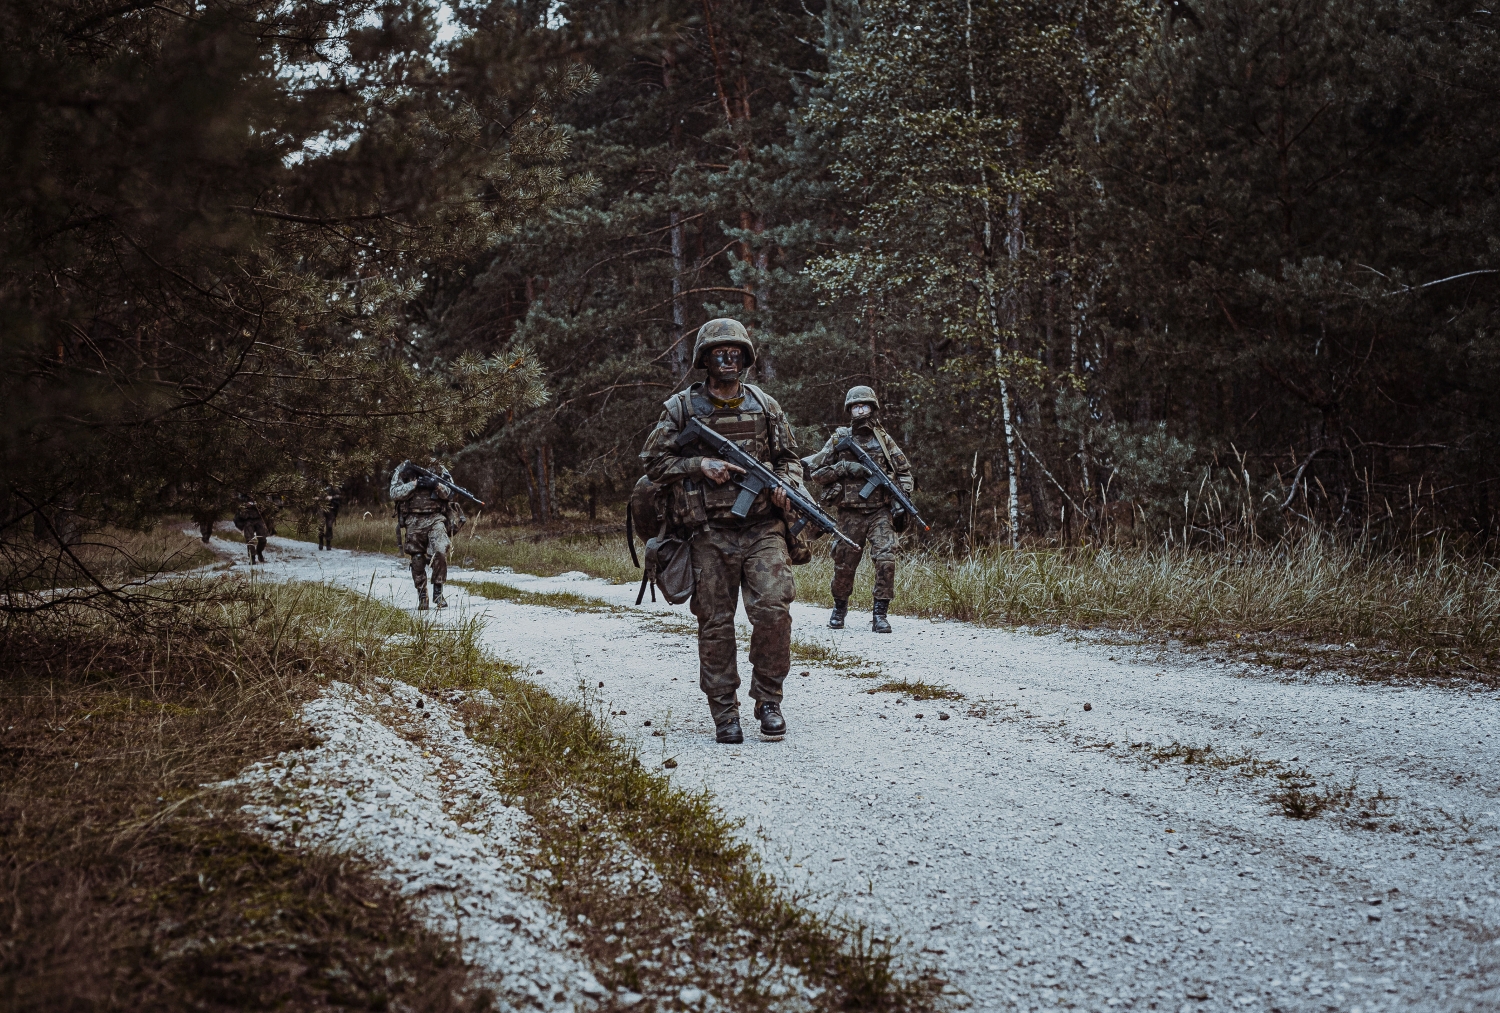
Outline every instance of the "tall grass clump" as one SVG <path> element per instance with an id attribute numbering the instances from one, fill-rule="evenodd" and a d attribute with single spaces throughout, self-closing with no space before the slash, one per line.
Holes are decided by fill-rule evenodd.
<path id="1" fill-rule="evenodd" d="M 1276 644 L 1352 652 L 1361 665 L 1433 672 L 1450 670 L 1492 680 L 1500 672 L 1500 573 L 1487 561 L 1441 550 L 1425 555 L 1371 554 L 1324 535 L 1308 535 L 1281 543 L 1244 545 L 1223 550 L 1123 547 L 1029 550 L 987 549 L 961 556 L 921 551 L 906 558 L 899 569 L 895 601 L 905 613 L 992 625 L 1009 624 L 1102 629 L 1179 637 L 1195 643 L 1238 644 L 1260 650 Z M 833 574 L 830 560 L 817 559 L 799 572 L 799 597 L 830 601 L 824 577 Z"/>

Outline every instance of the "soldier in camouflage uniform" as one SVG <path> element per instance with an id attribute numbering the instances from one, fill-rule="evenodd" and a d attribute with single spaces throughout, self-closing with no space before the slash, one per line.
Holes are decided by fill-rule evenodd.
<path id="1" fill-rule="evenodd" d="M 431 564 L 432 602 L 439 609 L 448 607 L 443 592 L 447 571 L 447 557 L 451 547 L 450 536 L 456 529 L 457 504 L 452 501 L 452 490 L 441 481 L 406 473 L 410 461 L 406 460 L 393 471 L 389 489 L 390 495 L 405 523 L 406 537 L 403 549 L 411 558 L 412 579 L 419 595 L 418 610 L 428 610 L 427 565 Z M 434 461 L 427 470 L 437 473 L 443 480 L 452 481 L 450 471 Z"/>
<path id="2" fill-rule="evenodd" d="M 235 526 L 244 533 L 251 564 L 266 562 L 264 552 L 271 529 L 267 509 L 263 508 L 253 495 L 241 494 L 239 507 L 234 520 Z"/>
<path id="3" fill-rule="evenodd" d="M 755 362 L 755 347 L 742 324 L 732 318 L 711 319 L 699 330 L 693 353 L 693 366 L 707 369 L 707 382 L 698 382 L 669 399 L 640 456 L 653 483 L 666 486 L 671 525 L 689 539 L 694 585 L 690 606 L 699 623 L 700 687 L 707 697 L 719 743 L 743 742 L 739 713 L 735 613 L 741 590 L 753 632 L 748 653 L 753 672 L 749 691 L 763 738 L 774 741 L 785 736 L 786 724 L 780 710 L 784 682 L 790 666 L 791 603 L 796 592 L 788 552 L 786 514 L 790 507 L 783 491 L 761 492 L 743 520 L 730 513 L 739 490 L 732 478 L 742 470 L 719 459 L 696 456 L 700 446 L 674 447 L 671 443 L 692 416 L 731 439 L 800 488 L 802 471 L 790 423 L 776 401 L 756 386 L 741 382 L 740 375 Z"/>
<path id="4" fill-rule="evenodd" d="M 869 386 L 854 386 L 846 396 L 845 407 L 851 426 L 838 428 L 820 451 L 803 462 L 812 480 L 825 487 L 823 506 L 839 506 L 839 527 L 861 548 L 853 548 L 841 542 L 832 548 L 836 571 L 831 586 L 834 608 L 828 624 L 833 629 L 843 629 L 856 572 L 867 542 L 875 572 L 871 630 L 878 633 L 891 633 L 887 615 L 894 589 L 898 532 L 905 526 L 905 516 L 885 488 L 877 488 L 866 500 L 859 496 L 871 472 L 847 450 L 835 453 L 834 447 L 844 436 L 852 436 L 909 497 L 913 489 L 912 469 L 905 455 L 878 421 L 879 401 Z"/>
<path id="5" fill-rule="evenodd" d="M 317 504 L 321 517 L 321 522 L 318 534 L 318 546 L 320 550 L 326 549 L 331 550 L 333 546 L 334 526 L 337 516 L 342 504 L 341 492 L 333 484 L 324 487 L 318 498 Z"/>

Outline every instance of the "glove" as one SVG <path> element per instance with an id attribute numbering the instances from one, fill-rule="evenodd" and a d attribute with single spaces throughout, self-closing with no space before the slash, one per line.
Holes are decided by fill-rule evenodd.
<path id="1" fill-rule="evenodd" d="M 869 469 L 858 461 L 840 461 L 835 468 L 835 472 L 838 477 L 848 479 L 857 479 L 867 477 L 870 473 Z"/>
<path id="2" fill-rule="evenodd" d="M 416 488 L 420 490 L 435 490 L 437 483 L 436 479 L 429 476 L 420 476 L 416 482 Z"/>

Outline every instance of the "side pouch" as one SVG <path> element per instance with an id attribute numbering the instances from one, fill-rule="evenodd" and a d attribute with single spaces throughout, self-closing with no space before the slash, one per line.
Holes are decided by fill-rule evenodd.
<path id="1" fill-rule="evenodd" d="M 687 541 L 666 535 L 659 535 L 647 540 L 643 580 L 650 580 L 669 604 L 682 604 L 692 596 L 695 586 L 691 560 L 691 549 Z"/>
<path id="2" fill-rule="evenodd" d="M 786 538 L 789 561 L 793 566 L 799 566 L 810 562 L 812 558 L 812 550 L 803 531 L 792 536 L 789 526 Z"/>

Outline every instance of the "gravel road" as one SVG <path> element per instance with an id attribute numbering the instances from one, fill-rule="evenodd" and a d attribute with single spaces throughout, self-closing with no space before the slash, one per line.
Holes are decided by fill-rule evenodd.
<path id="1" fill-rule="evenodd" d="M 677 761 L 671 776 L 684 787 L 707 786 L 727 814 L 742 819 L 775 871 L 814 904 L 858 918 L 906 954 L 909 964 L 938 970 L 955 1007 L 983 1009 L 1350 1010 L 1500 1010 L 1500 914 L 1495 853 L 1500 700 L 1490 692 L 1389 686 L 1284 675 L 1169 649 L 1131 649 L 1059 634 L 895 618 L 892 636 L 873 635 L 859 613 L 844 632 L 827 631 L 823 610 L 794 605 L 794 637 L 837 664 L 794 663 L 784 707 L 791 731 L 783 742 L 718 746 L 696 679 L 696 648 L 687 607 L 634 606 L 635 589 L 572 575 L 548 579 L 454 569 L 449 582 L 493 580 L 536 591 L 566 590 L 619 605 L 615 612 L 586 614 L 450 592 L 450 617 L 479 616 L 486 645 L 559 694 L 598 693 L 623 737 L 638 742 L 645 762 Z M 328 581 L 415 604 L 403 561 L 272 538 L 270 578 Z M 872 688 L 897 680 L 947 687 L 961 698 L 928 700 Z M 1323 812 L 1310 820 L 1286 816 L 1289 785 Z"/>

